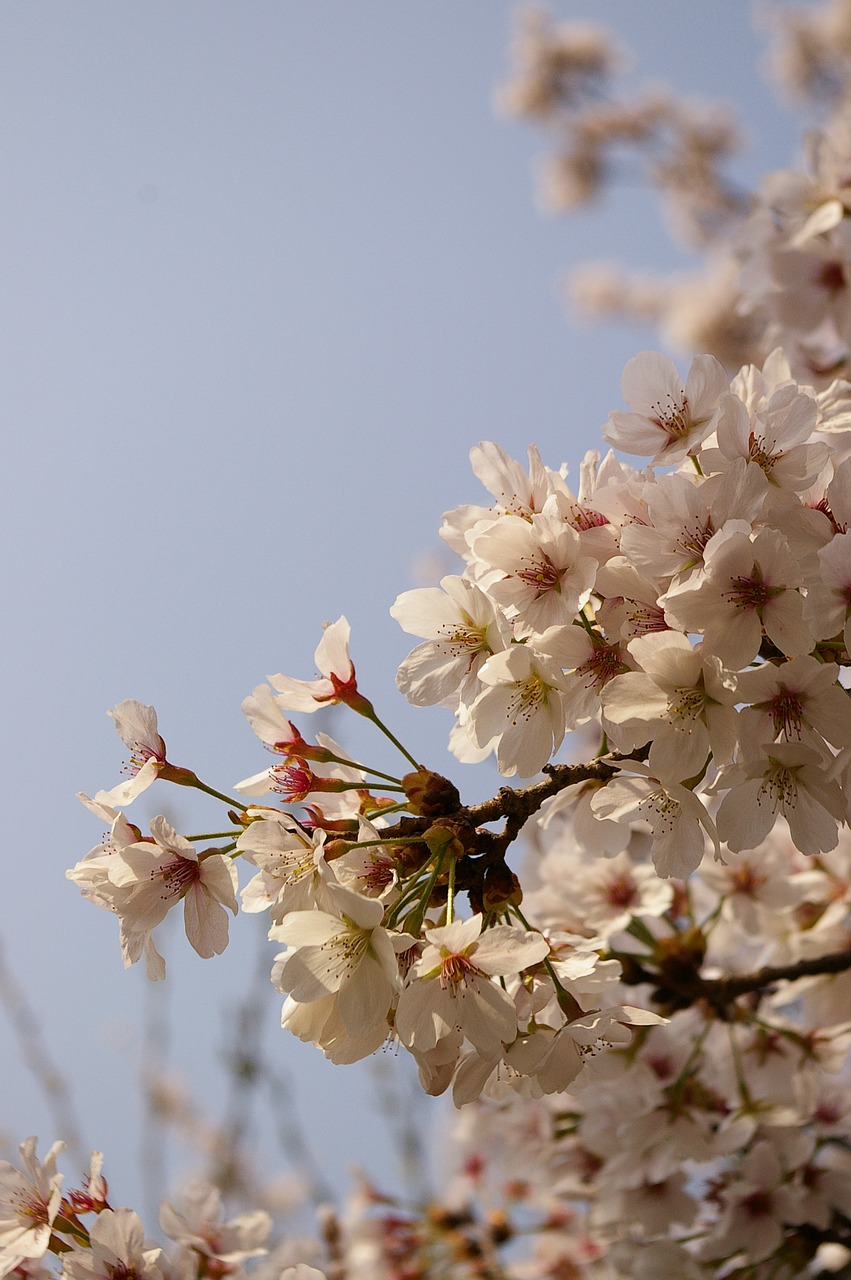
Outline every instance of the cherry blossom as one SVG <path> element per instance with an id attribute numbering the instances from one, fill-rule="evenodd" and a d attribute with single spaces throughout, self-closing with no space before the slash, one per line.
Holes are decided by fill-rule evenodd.
<path id="1" fill-rule="evenodd" d="M 691 790 L 675 782 L 662 782 L 647 766 L 637 761 L 620 766 L 623 771 L 592 798 L 591 807 L 596 815 L 613 820 L 640 818 L 649 823 L 652 833 L 651 855 L 658 874 L 663 877 L 685 877 L 699 865 L 704 855 L 707 834 L 712 841 L 717 855 L 720 848 L 715 826 L 704 806 Z"/>
<path id="2" fill-rule="evenodd" d="M 399 668 L 396 682 L 400 690 L 414 705 L 428 705 L 458 698 L 464 700 L 475 694 L 477 673 L 490 655 L 506 647 L 508 629 L 495 604 L 476 584 L 456 575 L 446 575 L 438 588 L 424 588 L 400 594 L 389 612 L 407 632 L 427 637 L 427 643 L 417 646 Z"/>
<path id="3" fill-rule="evenodd" d="M 483 748 L 495 740 L 500 772 L 508 776 L 518 773 L 526 778 L 540 770 L 561 743 L 565 730 L 564 695 L 569 689 L 562 670 L 548 648 L 557 643 L 560 628 L 551 628 L 533 644 L 517 645 L 489 658 L 479 672 L 479 679 L 485 687 L 469 709 L 470 728 L 475 741 Z"/>
<path id="4" fill-rule="evenodd" d="M 428 1052 L 453 1033 L 462 1033 L 485 1059 L 500 1056 L 503 1043 L 512 1041 L 517 1033 L 517 1017 L 513 1001 L 492 978 L 516 972 L 542 960 L 550 951 L 543 936 L 508 926 L 495 926 L 483 933 L 481 914 L 424 932 L 428 944 L 413 968 L 408 982 L 400 995 L 395 1027 L 403 1042 L 421 1052 Z"/>
<path id="5" fill-rule="evenodd" d="M 145 1247 L 143 1223 L 135 1212 L 127 1208 L 112 1210 L 107 1208 L 99 1213 L 90 1230 L 90 1249 L 74 1249 L 63 1258 L 63 1271 L 72 1280 L 114 1280 L 118 1276 L 134 1277 L 140 1280 L 162 1280 L 164 1272 L 160 1264 L 163 1260 L 163 1250 L 154 1246 Z"/>
<path id="6" fill-rule="evenodd" d="M 304 681 L 280 674 L 269 677 L 269 682 L 276 691 L 278 705 L 285 710 L 313 713 L 324 705 L 343 702 L 356 708 L 360 705 L 354 668 L 349 655 L 350 624 L 342 615 L 336 622 L 326 625 L 315 653 L 315 663 L 321 675 L 314 681 Z"/>
<path id="7" fill-rule="evenodd" d="M 134 933 L 148 933 L 162 921 L 170 909 L 180 901 L 184 903 L 184 922 L 187 938 L 198 954 L 208 958 L 223 951 L 228 941 L 227 910 L 237 913 L 235 893 L 237 878 L 231 859 L 214 850 L 201 854 L 161 816 L 151 821 L 152 841 L 137 842 L 121 848 L 107 865 L 108 881 L 118 890 L 113 904 L 126 928 Z"/>
<path id="8" fill-rule="evenodd" d="M 780 814 L 788 821 L 793 843 L 803 853 L 817 853 L 832 850 L 838 842 L 838 823 L 844 819 L 845 807 L 839 786 L 825 776 L 822 756 L 811 748 L 791 742 L 778 742 L 771 745 L 762 745 L 760 757 L 731 767 L 722 780 L 731 788 L 721 803 L 717 817 L 719 835 L 735 851 L 755 848 L 765 839 Z"/>
<path id="9" fill-rule="evenodd" d="M 711 356 L 698 356 L 692 363 L 684 385 L 672 361 L 659 353 L 646 351 L 630 360 L 624 369 L 622 381 L 623 398 L 632 406 L 632 412 L 614 411 L 602 433 L 607 442 L 629 453 L 652 455 L 652 464 L 666 465 L 679 462 L 689 453 L 695 450 L 715 426 L 721 396 L 729 391 L 728 379 L 720 363 Z"/>
<path id="10" fill-rule="evenodd" d="M 732 520 L 707 543 L 704 559 L 705 571 L 696 582 L 690 577 L 684 584 L 672 587 L 660 600 L 670 624 L 688 632 L 703 632 L 706 649 L 732 670 L 739 670 L 756 658 L 764 633 L 786 656 L 793 657 L 811 652 L 815 638 L 805 619 L 805 601 L 797 586 L 801 573 L 784 537 L 772 529 L 762 529 L 753 536 Z"/>
<path id="11" fill-rule="evenodd" d="M 54 1143 L 42 1162 L 36 1156 L 36 1137 L 30 1137 L 19 1145 L 23 1171 L 6 1161 L 0 1161 L 0 1275 L 9 1275 L 25 1260 L 42 1258 L 47 1251 L 52 1227 L 60 1206 L 62 1175 L 56 1170 L 56 1161 L 65 1144 L 61 1142 Z"/>
<path id="12" fill-rule="evenodd" d="M 96 803 L 120 808 L 128 804 L 154 782 L 166 764 L 166 746 L 158 731 L 157 715 L 153 707 L 144 705 L 136 700 L 129 699 L 120 703 L 108 713 L 114 719 L 116 729 L 123 742 L 131 749 L 131 758 L 127 767 L 130 777 L 110 790 L 97 792 L 94 798 Z"/>
<path id="13" fill-rule="evenodd" d="M 381 1027 L 386 1035 L 386 1018 L 391 1004 L 401 985 L 398 963 L 390 935 L 380 926 L 385 911 L 380 903 L 337 886 L 332 893 L 339 915 L 320 910 L 291 912 L 269 932 L 271 937 L 290 946 L 278 970 L 277 982 L 281 990 L 289 993 L 297 1003 L 309 1004 L 332 996 L 348 1035 L 361 1036 Z"/>

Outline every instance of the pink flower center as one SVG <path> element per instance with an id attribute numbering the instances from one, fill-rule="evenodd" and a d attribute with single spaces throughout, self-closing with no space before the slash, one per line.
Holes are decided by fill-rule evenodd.
<path id="1" fill-rule="evenodd" d="M 635 882 L 627 875 L 622 875 L 606 883 L 604 897 L 608 905 L 615 907 L 625 907 L 631 904 L 637 896 Z"/>
<path id="2" fill-rule="evenodd" d="M 278 766 L 273 769 L 274 782 L 273 790 L 284 796 L 288 801 L 293 802 L 301 800 L 313 790 L 314 777 L 311 770 L 300 764 L 290 764 L 283 766 Z"/>
<path id="3" fill-rule="evenodd" d="M 795 737 L 800 740 L 803 715 L 803 706 L 800 696 L 782 685 L 779 691 L 769 703 L 769 707 L 774 721 L 775 733 L 781 733 L 787 738 Z"/>
<path id="4" fill-rule="evenodd" d="M 704 709 L 706 700 L 705 694 L 702 690 L 694 688 L 683 688 L 677 690 L 675 694 L 669 701 L 669 714 L 678 719 L 695 719 L 701 715 Z"/>
<path id="5" fill-rule="evenodd" d="M 741 1207 L 751 1218 L 758 1218 L 770 1215 L 773 1211 L 772 1198 L 769 1192 L 764 1190 L 756 1190 L 741 1201 Z"/>
<path id="6" fill-rule="evenodd" d="M 817 277 L 816 283 L 832 294 L 839 293 L 847 284 L 843 263 L 839 261 L 832 261 L 824 264 Z"/>
<path id="7" fill-rule="evenodd" d="M 651 407 L 652 419 L 666 434 L 671 442 L 679 440 L 686 436 L 691 428 L 687 416 L 688 401 L 683 390 L 678 404 L 669 393 L 666 404 L 658 401 Z"/>
<path id="8" fill-rule="evenodd" d="M 783 593 L 784 587 L 772 587 L 764 581 L 759 565 L 754 565 L 751 575 L 731 578 L 731 589 L 722 593 L 722 597 L 739 609 L 755 610 L 759 613 L 770 600 Z"/>
<path id="9" fill-rule="evenodd" d="M 588 686 L 604 687 L 613 677 L 625 669 L 617 646 L 595 645 L 593 655 L 577 668 L 575 673 L 577 677 L 583 678 L 587 677 L 586 682 Z"/>
<path id="10" fill-rule="evenodd" d="M 521 581 L 534 588 L 537 598 L 549 591 L 559 587 L 562 572 L 555 567 L 546 555 L 542 553 L 540 560 L 532 561 L 528 568 L 520 569 L 516 575 Z"/>
<path id="11" fill-rule="evenodd" d="M 741 894 L 745 896 L 756 896 L 756 892 L 764 882 L 765 878 L 756 875 L 752 867 L 747 864 L 731 870 L 728 876 L 732 892 Z"/>
<path id="12" fill-rule="evenodd" d="M 49 1223 L 48 1205 L 33 1191 L 12 1193 L 11 1199 L 13 1211 L 19 1219 L 30 1221 L 35 1224 L 44 1225 Z"/>
<path id="13" fill-rule="evenodd" d="M 592 528 L 599 527 L 608 524 L 608 518 L 596 510 L 584 508 L 575 503 L 571 509 L 571 525 L 578 531 L 586 531 Z"/>
<path id="14" fill-rule="evenodd" d="M 512 727 L 516 727 L 519 721 L 529 722 L 534 714 L 546 701 L 546 687 L 537 675 L 532 675 L 525 680 L 516 684 L 514 694 L 509 699 L 506 712 Z"/>
<path id="15" fill-rule="evenodd" d="M 764 440 L 751 432 L 749 438 L 749 457 L 767 473 L 771 471 L 782 455 L 781 453 L 770 453 L 765 446 Z"/>
<path id="16" fill-rule="evenodd" d="M 444 989 L 448 987 L 455 989 L 479 973 L 478 969 L 466 955 L 460 953 L 444 957 L 441 968 L 440 979 L 440 986 Z"/>
<path id="17" fill-rule="evenodd" d="M 163 885 L 162 899 L 182 897 L 192 885 L 200 879 L 201 873 L 201 868 L 199 863 L 193 860 L 175 856 L 172 862 L 162 868 L 159 874 Z M 157 872 L 151 872 L 152 878 L 156 877 Z"/>
<path id="18" fill-rule="evenodd" d="M 684 527 L 676 545 L 691 558 L 702 560 L 705 547 L 714 532 L 711 518 L 707 517 L 704 524 L 697 523 L 691 527 Z"/>
<path id="19" fill-rule="evenodd" d="M 767 799 L 775 813 L 779 810 L 785 814 L 787 809 L 794 810 L 797 804 L 798 792 L 796 780 L 792 771 L 780 765 L 775 765 L 763 780 L 757 795 L 757 804 L 761 805 Z"/>
<path id="20" fill-rule="evenodd" d="M 440 627 L 441 639 L 436 642 L 437 649 L 454 657 L 467 656 L 467 674 L 472 671 L 477 654 L 491 652 L 484 630 L 469 626 L 458 625 L 454 627 L 446 625 Z"/>
<path id="21" fill-rule="evenodd" d="M 633 637 L 668 629 L 663 608 L 639 601 L 630 601 L 632 608 L 627 614 L 627 618 Z"/>

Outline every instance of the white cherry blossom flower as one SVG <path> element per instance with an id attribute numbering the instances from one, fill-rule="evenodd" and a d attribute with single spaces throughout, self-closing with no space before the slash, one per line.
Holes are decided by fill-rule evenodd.
<path id="1" fill-rule="evenodd" d="M 137 1214 L 128 1208 L 106 1209 L 99 1212 L 89 1231 L 90 1249 L 75 1249 L 63 1255 L 63 1273 L 71 1280 L 115 1280 L 119 1277 L 136 1280 L 162 1280 L 164 1269 L 160 1264 L 164 1259 L 162 1250 L 154 1246 L 145 1247 L 143 1224 Z"/>
<path id="2" fill-rule="evenodd" d="M 510 628 L 491 598 L 474 583 L 459 576 L 449 575 L 442 579 L 439 588 L 424 588 L 401 593 L 389 612 L 407 632 L 425 637 L 427 642 L 414 649 L 402 663 L 397 674 L 397 687 L 413 705 L 427 705 L 456 700 L 472 701 L 478 692 L 476 676 L 483 663 L 494 653 L 504 649 L 510 637 Z"/>
<path id="3" fill-rule="evenodd" d="M 277 985 L 300 1004 L 310 1004 L 329 996 L 334 997 L 344 1026 L 351 1036 L 360 1036 L 382 1026 L 386 1035 L 386 1016 L 402 982 L 391 935 L 381 925 L 385 907 L 377 900 L 365 898 L 341 886 L 333 885 L 330 890 L 339 915 L 318 910 L 292 912 L 270 930 L 270 937 L 291 947 L 277 971 Z"/>
<path id="4" fill-rule="evenodd" d="M 237 876 L 231 859 L 217 852 L 198 854 L 192 843 L 176 832 L 163 816 L 151 820 L 152 841 L 142 841 L 122 847 L 107 863 L 108 881 L 119 891 L 114 900 L 114 906 L 126 928 L 133 933 L 147 934 L 162 921 L 170 909 L 180 901 L 184 903 L 184 924 L 187 937 L 194 950 L 202 957 L 209 958 L 225 950 L 228 939 L 227 910 L 237 914 L 236 890 Z"/>
<path id="5" fill-rule="evenodd" d="M 358 692 L 354 666 L 349 655 L 350 624 L 344 615 L 335 622 L 326 625 L 314 656 L 320 676 L 314 681 L 300 680 L 281 674 L 268 677 L 269 682 L 276 691 L 278 704 L 282 709 L 312 713 L 327 705 L 342 702 L 354 707 L 365 701 Z"/>
<path id="6" fill-rule="evenodd" d="M 326 834 L 323 830 L 307 831 L 289 815 L 275 811 L 249 810 L 249 816 L 254 818 L 236 840 L 237 848 L 246 861 L 258 867 L 258 873 L 243 889 L 240 894 L 243 910 L 252 913 L 269 909 L 274 922 L 282 919 L 288 912 L 318 909 L 332 910 L 332 902 L 328 893 L 328 885 L 334 878 L 325 860 L 324 847 Z"/>
<path id="7" fill-rule="evenodd" d="M 529 905 L 537 920 L 544 919 L 553 929 L 558 921 L 570 922 L 576 928 L 604 939 L 627 927 L 632 917 L 660 915 L 672 905 L 673 893 L 670 884 L 664 883 L 648 864 L 636 864 L 626 851 L 605 859 L 594 858 L 581 863 L 569 848 L 550 850 L 540 869 L 544 886 L 528 897 Z"/>
<path id="8" fill-rule="evenodd" d="M 267 1253 L 265 1245 L 271 1231 L 272 1221 L 268 1213 L 262 1210 L 255 1210 L 224 1221 L 220 1190 L 208 1182 L 194 1182 L 184 1189 L 176 1205 L 166 1199 L 161 1203 L 159 1217 L 161 1229 L 171 1239 L 205 1258 L 232 1265 Z"/>
<path id="9" fill-rule="evenodd" d="M 712 356 L 697 356 L 692 362 L 684 385 L 673 361 L 660 353 L 645 351 L 634 357 L 625 366 L 622 378 L 622 393 L 633 412 L 614 411 L 603 429 L 603 437 L 613 446 L 631 454 L 651 455 L 651 464 L 667 465 L 676 463 L 695 451 L 715 427 L 720 397 L 729 391 L 729 382 L 722 365 Z"/>
<path id="10" fill-rule="evenodd" d="M 718 809 L 717 820 L 719 835 L 733 851 L 756 848 L 769 834 L 778 816 L 786 818 L 794 846 L 806 855 L 834 849 L 839 839 L 838 824 L 844 820 L 845 804 L 840 787 L 827 776 L 824 758 L 813 749 L 794 742 L 778 742 L 762 746 L 759 757 L 734 766 L 720 776 L 717 786 L 731 786 Z"/>
<path id="11" fill-rule="evenodd" d="M 547 957 L 550 947 L 542 935 L 502 924 L 482 932 L 483 916 L 477 916 L 425 931 L 427 946 L 409 974 L 409 979 L 400 996 L 396 1016 L 396 1031 L 405 1045 L 426 1054 L 446 1038 L 461 1032 L 483 1057 L 493 1059 L 502 1053 L 503 1044 L 512 1042 L 517 1033 L 517 1015 L 513 999 L 492 978 L 515 974 Z"/>
<path id="12" fill-rule="evenodd" d="M 676 576 L 687 574 L 702 563 L 704 550 L 711 537 L 730 519 L 752 521 L 764 503 L 767 491 L 767 480 L 760 469 L 739 458 L 724 471 L 698 482 L 698 477 L 678 472 L 659 476 L 645 488 L 648 523 L 630 523 L 621 530 L 620 549 L 633 565 L 645 575 L 668 581 Z"/>
<path id="13" fill-rule="evenodd" d="M 31 1137 L 20 1144 L 23 1171 L 6 1161 L 0 1161 L 0 1276 L 6 1276 L 26 1260 L 42 1258 L 47 1250 L 53 1224 L 60 1207 L 62 1175 L 56 1171 L 56 1158 L 66 1148 L 63 1142 L 54 1143 L 42 1162 L 35 1156 L 37 1138 Z"/>
<path id="14" fill-rule="evenodd" d="M 704 856 L 707 834 L 719 856 L 719 841 L 715 826 L 701 801 L 691 790 L 674 782 L 663 782 L 651 772 L 650 768 L 638 761 L 625 761 L 618 764 L 619 774 L 596 793 L 591 801 L 591 808 L 597 816 L 613 820 L 643 819 L 650 824 L 652 835 L 651 855 L 658 874 L 664 878 L 685 878 L 698 866 Z"/>
<path id="15" fill-rule="evenodd" d="M 781 664 L 765 663 L 755 670 L 742 673 L 738 682 L 738 701 L 748 705 L 741 715 L 741 735 L 746 754 L 752 755 L 758 746 L 779 737 L 786 741 L 802 741 L 820 750 L 828 743 L 838 748 L 851 746 L 851 697 L 838 682 L 839 667 L 831 663 L 821 663 L 814 657 L 803 655 Z"/>
<path id="16" fill-rule="evenodd" d="M 495 740 L 498 765 L 502 775 L 528 777 L 538 772 L 560 746 L 565 732 L 564 696 L 568 688 L 563 672 L 553 656 L 552 642 L 562 628 L 553 628 L 532 643 L 518 644 L 489 658 L 479 672 L 479 679 L 485 687 L 469 710 L 469 729 L 478 746 L 485 747 Z"/>
<path id="17" fill-rule="evenodd" d="M 759 466 L 772 484 L 800 493 L 814 482 L 827 461 L 828 449 L 826 444 L 809 442 L 818 418 L 818 408 L 815 398 L 803 391 L 795 383 L 779 387 L 754 414 L 749 414 L 747 408 L 737 396 L 730 395 L 725 398 L 717 427 L 718 447 L 727 460 L 743 459 Z"/>
<path id="18" fill-rule="evenodd" d="M 783 1224 L 801 1222 L 802 1189 L 789 1186 L 785 1179 L 785 1173 L 773 1144 L 765 1139 L 755 1143 L 742 1162 L 741 1171 L 734 1184 L 726 1187 L 721 1195 L 722 1215 L 700 1251 L 701 1259 L 719 1258 L 731 1253 L 743 1253 L 752 1262 L 757 1262 L 773 1253 L 783 1241 Z"/>
<path id="19" fill-rule="evenodd" d="M 659 599 L 664 588 L 660 579 L 650 577 L 636 568 L 623 556 L 615 556 L 599 569 L 593 593 L 603 598 L 603 602 L 596 615 L 598 623 L 610 637 L 616 637 L 625 643 L 634 638 L 655 631 L 666 630 L 669 626 Z"/>
<path id="20" fill-rule="evenodd" d="M 154 782 L 166 764 L 166 746 L 158 731 L 157 716 L 153 707 L 128 698 L 107 713 L 114 719 L 116 730 L 124 743 L 131 749 L 131 757 L 126 769 L 130 775 L 128 779 L 109 790 L 98 791 L 93 799 L 96 803 L 122 809 Z"/>
<path id="21" fill-rule="evenodd" d="M 769 919 L 791 911 L 805 900 L 808 887 L 791 873 L 789 852 L 780 846 L 762 843 L 757 850 L 740 852 L 724 861 L 704 865 L 700 872 L 701 881 L 719 896 L 723 919 L 736 921 L 743 930 L 755 937 L 765 932 Z"/>
<path id="22" fill-rule="evenodd" d="M 466 556 L 468 552 L 467 535 L 478 522 L 497 520 L 509 513 L 528 520 L 533 513 L 541 511 L 548 497 L 555 491 L 567 490 L 560 476 L 543 465 L 537 448 L 531 445 L 528 451 L 528 475 L 521 464 L 513 459 L 498 445 L 492 442 L 482 442 L 470 450 L 470 461 L 475 474 L 496 500 L 496 506 L 489 508 L 464 506 L 444 515 L 441 536 L 459 555 Z"/>
<path id="23" fill-rule="evenodd" d="M 724 666 L 737 671 L 750 663 L 759 651 L 763 634 L 789 658 L 810 652 L 815 644 L 813 633 L 805 619 L 805 599 L 800 592 L 801 572 L 784 536 L 772 529 L 762 529 L 753 536 L 736 521 L 730 521 L 712 538 L 705 551 L 705 573 L 672 588 L 659 600 L 670 623 L 685 632 L 703 632 L 706 652 L 716 655 Z"/>
<path id="24" fill-rule="evenodd" d="M 563 520 L 556 509 L 547 503 L 542 513 L 533 515 L 529 521 L 510 515 L 491 525 L 472 539 L 472 550 L 476 558 L 496 573 L 486 578 L 488 594 L 515 620 L 515 635 L 521 637 L 543 632 L 552 626 L 568 625 L 589 596 L 593 586 L 598 561 L 583 553 L 580 535 Z"/>
<path id="25" fill-rule="evenodd" d="M 132 889 L 118 887 L 109 876 L 119 852 L 141 840 L 141 831 L 128 822 L 122 813 L 114 813 L 109 837 L 101 844 L 92 849 L 85 857 L 66 873 L 67 878 L 78 884 L 83 895 L 98 906 L 119 915 L 121 950 L 125 968 L 135 963 L 145 954 L 147 977 L 154 982 L 165 978 L 165 962 L 154 945 L 147 927 L 136 927 L 121 914 L 120 907 L 132 893 Z"/>
<path id="26" fill-rule="evenodd" d="M 736 681 L 712 654 L 705 655 L 678 631 L 655 632 L 629 642 L 629 652 L 643 670 L 619 675 L 601 691 L 603 722 L 609 738 L 619 751 L 628 752 L 650 741 L 649 767 L 659 776 L 675 782 L 698 775 L 705 766 L 710 750 L 718 764 L 731 760 L 737 741 Z"/>

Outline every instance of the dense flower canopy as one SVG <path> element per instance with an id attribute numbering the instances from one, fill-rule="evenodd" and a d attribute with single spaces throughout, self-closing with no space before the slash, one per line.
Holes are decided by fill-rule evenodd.
<path id="1" fill-rule="evenodd" d="M 225 950 L 241 859 L 252 869 L 239 894 L 243 911 L 269 914 L 282 1026 L 338 1064 L 355 1062 L 388 1043 L 412 1056 L 424 1091 L 453 1096 L 467 1194 L 502 1178 L 536 1222 L 530 1258 L 492 1270 L 445 1270 L 445 1275 L 697 1277 L 785 1280 L 837 1270 L 851 1260 L 851 692 L 851 281 L 849 79 L 824 127 L 808 137 L 805 169 L 773 175 L 745 201 L 717 175 L 733 136 L 728 128 L 659 96 L 620 113 L 597 96 L 619 63 L 614 49 L 595 28 L 550 30 L 539 15 L 524 28 L 518 78 L 504 102 L 554 128 L 565 148 L 550 175 L 550 193 L 567 206 L 600 187 L 607 146 L 658 147 L 651 175 L 693 243 L 720 245 L 714 287 L 737 323 L 712 331 L 683 373 L 670 355 L 642 350 L 628 361 L 601 435 L 610 449 L 586 453 L 576 487 L 558 458 L 548 463 L 533 444 L 524 463 L 488 440 L 471 449 L 472 469 L 491 500 L 446 512 L 440 532 L 459 563 L 435 585 L 402 591 L 390 613 L 419 642 L 397 670 L 397 688 L 414 706 L 442 708 L 458 763 L 492 759 L 505 785 L 477 806 L 400 742 L 359 687 L 347 618 L 328 624 L 315 650 L 315 680 L 276 673 L 244 699 L 244 715 L 276 761 L 222 792 L 168 761 L 153 709 L 129 699 L 109 713 L 132 754 L 130 779 L 85 801 L 111 833 L 68 873 L 92 902 L 118 915 L 126 965 L 145 957 L 150 978 L 166 973 L 151 934 L 180 902 L 188 941 L 205 958 Z M 176 1263 L 145 1244 L 136 1215 L 93 1199 L 90 1231 L 60 1194 L 53 1147 L 41 1166 L 32 1139 L 20 1149 L 27 1171 L 1 1169 L 8 1204 L 0 1217 L 0 1276 L 34 1265 L 63 1230 L 68 1275 L 233 1275 L 262 1250 L 268 1224 L 261 1214 L 221 1224 L 216 1191 L 204 1186 L 161 1223 L 182 1252 Z M 196 788 L 226 807 L 221 831 L 182 836 L 160 815 L 145 835 L 124 812 L 145 788 L 161 780 Z M 331 704 L 367 718 L 404 761 L 396 774 L 356 759 L 324 732 L 311 739 L 289 720 Z M 333 1275 L 431 1275 L 387 1268 L 376 1247 Z M 839 76 L 818 23 L 798 43 Z M 825 10 L 851 47 L 851 11 L 840 3 Z M 295 1280 L 314 1278 L 313 1255 L 285 1259 Z M 592 745 L 576 764 L 575 741 Z"/>

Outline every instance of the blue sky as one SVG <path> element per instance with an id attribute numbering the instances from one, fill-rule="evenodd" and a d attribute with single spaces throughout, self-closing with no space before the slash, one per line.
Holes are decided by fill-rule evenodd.
<path id="1" fill-rule="evenodd" d="M 171 757 L 224 790 L 266 762 L 238 707 L 269 671 L 309 677 L 322 621 L 348 614 L 360 684 L 419 756 L 445 768 L 446 714 L 406 708 L 392 678 L 410 643 L 387 615 L 396 594 L 418 583 L 423 558 L 439 551 L 441 511 L 483 497 L 466 461 L 471 444 L 493 438 L 518 457 L 536 440 L 547 462 L 575 465 L 615 406 L 623 363 L 655 337 L 623 328 L 586 328 L 566 316 L 558 276 L 586 259 L 619 257 L 635 268 L 674 268 L 687 260 L 668 243 L 651 200 L 634 189 L 568 221 L 545 217 L 534 205 L 532 167 L 547 145 L 533 130 L 494 114 L 493 91 L 506 75 L 514 6 L 501 0 L 436 0 L 417 6 L 382 0 L 252 0 L 250 6 L 167 0 L 130 4 L 10 0 L 0 10 L 0 273 L 0 365 L 3 371 L 3 654 L 5 878 L 0 933 L 7 958 L 73 1088 L 87 1146 L 103 1147 L 118 1201 L 140 1202 L 138 1077 L 146 996 L 144 975 L 122 970 L 115 920 L 82 901 L 63 873 L 102 836 L 73 793 L 113 785 L 125 753 L 104 712 L 126 696 L 156 705 Z M 801 123 L 776 105 L 758 70 L 759 46 L 741 0 L 692 7 L 677 0 L 560 0 L 554 13 L 611 24 L 636 52 L 634 80 L 662 80 L 701 98 L 725 98 L 741 110 L 750 148 L 738 167 L 743 182 L 794 157 Z M 257 971 L 255 921 L 237 920 L 230 954 L 202 963 L 173 928 L 168 938 L 169 1067 L 213 1113 L 225 1096 L 218 1061 L 236 1005 Z M 378 1175 L 392 1145 L 374 1103 L 374 1071 L 335 1068 L 279 1031 L 275 997 L 267 1005 L 266 1050 L 295 1083 L 299 1112 L 330 1182 L 343 1186 L 347 1166 L 360 1160 Z M 0 1012 L 0 1129 L 10 1145 L 35 1132 L 46 1147 L 57 1135 Z M 148 793 L 131 816 L 166 811 L 188 829 L 216 812 L 183 795 Z M 377 741 L 338 719 L 334 730 L 379 764 L 390 759 Z M 481 772 L 459 782 L 467 800 L 484 794 L 494 775 Z M 440 1104 L 423 1109 L 433 1126 Z"/>

